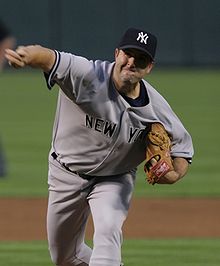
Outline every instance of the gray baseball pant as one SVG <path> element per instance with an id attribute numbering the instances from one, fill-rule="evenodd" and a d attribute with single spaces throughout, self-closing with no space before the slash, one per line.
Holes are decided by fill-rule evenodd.
<path id="1" fill-rule="evenodd" d="M 101 177 L 96 177 L 88 180 L 70 172 L 63 168 L 56 160 L 50 159 L 48 180 L 49 188 L 49 194 L 47 216 L 47 228 L 49 248 L 52 260 L 55 265 L 62 266 L 119 266 L 121 262 L 122 226 L 127 216 L 135 181 L 135 173 L 129 173 L 117 176 Z M 87 246 L 84 241 L 87 220 L 90 212 L 92 216 L 94 226 L 93 249 Z"/>

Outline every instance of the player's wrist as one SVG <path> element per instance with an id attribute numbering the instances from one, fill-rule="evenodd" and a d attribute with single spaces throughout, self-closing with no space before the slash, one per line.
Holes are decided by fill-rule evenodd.
<path id="1" fill-rule="evenodd" d="M 180 178 L 181 180 L 181 175 L 177 172 L 173 170 L 171 171 L 170 171 L 164 175 L 164 176 L 159 179 L 157 183 L 160 184 L 172 184 L 176 183 Z"/>

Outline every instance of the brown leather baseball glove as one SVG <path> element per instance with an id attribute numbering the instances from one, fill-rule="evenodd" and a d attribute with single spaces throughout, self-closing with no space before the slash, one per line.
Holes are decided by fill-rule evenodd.
<path id="1" fill-rule="evenodd" d="M 172 159 L 170 155 L 171 144 L 171 140 L 162 124 L 158 123 L 154 123 L 151 125 L 151 129 L 149 132 L 147 136 L 146 162 L 144 166 L 144 170 L 146 174 L 146 179 L 148 183 L 154 185 L 152 184 L 158 183 L 158 182 L 162 176 L 163 177 L 165 174 L 174 169 L 172 163 Z"/>

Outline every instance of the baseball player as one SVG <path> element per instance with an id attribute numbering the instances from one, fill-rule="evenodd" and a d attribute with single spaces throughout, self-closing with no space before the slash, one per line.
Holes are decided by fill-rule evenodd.
<path id="1" fill-rule="evenodd" d="M 59 86 L 59 92 L 56 115 L 53 130 L 53 137 L 51 150 L 49 156 L 49 194 L 47 220 L 48 239 L 51 258 L 55 265 L 68 266 L 78 265 L 83 266 L 121 266 L 122 226 L 127 216 L 135 181 L 137 166 L 145 160 L 146 144 L 145 137 L 151 124 L 155 122 L 161 123 L 172 138 L 171 154 L 173 159 L 173 170 L 165 174 L 158 183 L 172 184 L 182 178 L 186 173 L 193 154 L 193 147 L 191 137 L 164 98 L 143 78 L 152 71 L 156 49 L 157 39 L 153 34 L 141 29 L 129 28 L 124 34 L 118 46 L 115 50 L 115 62 L 99 61 L 91 61 L 85 58 L 68 53 L 56 51 L 38 45 L 24 46 L 18 47 L 16 51 L 6 49 L 6 57 L 11 65 L 17 68 L 28 66 L 43 69 L 49 90 L 56 84 Z M 94 225 L 93 250 L 84 243 L 87 218 L 91 212 Z"/>

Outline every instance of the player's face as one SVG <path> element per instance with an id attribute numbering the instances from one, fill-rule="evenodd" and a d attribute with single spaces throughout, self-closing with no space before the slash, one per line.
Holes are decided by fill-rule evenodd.
<path id="1" fill-rule="evenodd" d="M 153 66 L 153 64 L 146 55 L 142 52 L 136 49 L 128 49 L 122 50 L 116 49 L 115 54 L 115 71 L 117 75 L 119 80 L 124 83 L 128 83 L 134 84 L 140 81 L 146 75 L 150 72 Z"/>

